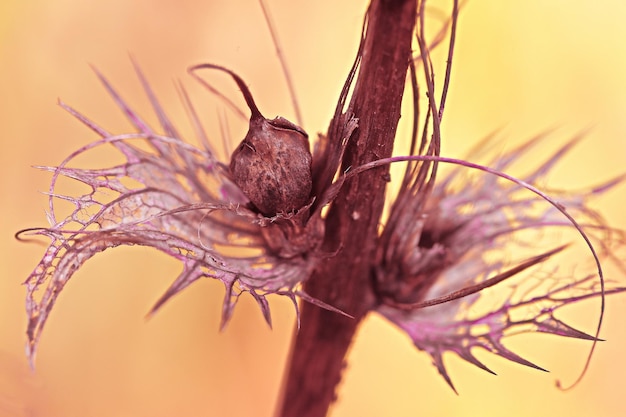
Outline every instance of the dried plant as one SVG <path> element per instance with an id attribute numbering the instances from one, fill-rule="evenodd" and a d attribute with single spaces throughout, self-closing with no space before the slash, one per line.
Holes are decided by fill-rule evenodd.
<path id="1" fill-rule="evenodd" d="M 503 337 L 524 332 L 540 332 L 592 341 L 592 350 L 599 338 L 605 295 L 625 290 L 614 284 L 605 287 L 601 259 L 611 259 L 624 238 L 587 205 L 589 200 L 611 189 L 620 179 L 577 192 L 540 189 L 547 172 L 575 145 L 576 137 L 520 179 L 505 173 L 511 164 L 548 137 L 542 133 L 522 146 L 497 157 L 491 149 L 497 138 L 485 140 L 463 160 L 440 156 L 441 126 L 452 68 L 459 4 L 453 0 L 451 15 L 435 36 L 427 40 L 425 2 L 373 0 L 367 13 L 360 47 L 326 134 L 318 138 L 311 153 L 308 135 L 298 126 L 280 117 L 270 120 L 264 118 L 243 80 L 230 69 L 208 63 L 190 68 L 191 75 L 211 91 L 219 94 L 198 71 L 214 70 L 228 73 L 240 88 L 251 114 L 248 133 L 228 161 L 220 162 L 184 89 L 180 91 L 203 148 L 194 147 L 182 139 L 138 67 L 139 78 L 161 124 L 157 130 L 144 122 L 100 73 L 95 72 L 137 133 L 113 134 L 67 105 L 60 105 L 101 137 L 71 154 L 57 167 L 40 167 L 52 173 L 49 195 L 48 227 L 23 230 L 18 235 L 48 236 L 52 243 L 27 281 L 28 355 L 33 362 L 40 336 L 58 296 L 71 277 L 89 258 L 107 249 L 123 245 L 151 246 L 181 261 L 182 272 L 153 307 L 152 314 L 169 299 L 200 278 L 219 279 L 227 289 L 222 308 L 222 327 L 226 325 L 242 292 L 254 296 L 267 322 L 272 325 L 267 295 L 277 294 L 291 298 L 297 311 L 298 331 L 285 386 L 282 416 L 324 416 L 333 401 L 346 353 L 361 320 L 372 311 L 380 314 L 407 333 L 417 348 L 426 352 L 449 385 L 455 389 L 442 357 L 448 351 L 489 372 L 493 372 L 473 354 L 478 347 L 520 364 L 543 369 L 505 347 Z M 588 248 L 597 273 L 580 275 L 542 264 L 565 251 L 567 245 L 537 249 L 552 236 L 550 230 L 573 229 Z M 596 332 L 588 334 L 558 319 L 557 312 L 564 306 L 597 296 L 602 301 Z M 413 96 L 413 130 L 407 156 L 391 156 L 407 77 Z M 75 157 L 105 146 L 116 148 L 125 161 L 114 167 L 87 169 L 71 167 Z M 403 163 L 407 166 L 387 215 L 383 215 L 391 163 Z M 435 81 L 431 51 L 446 44 L 448 49 L 446 70 L 440 87 Z M 61 195 L 54 190 L 60 176 L 87 184 L 89 191 L 79 196 Z M 506 296 L 497 304 L 482 302 L 481 291 L 506 280 L 509 285 L 498 290 Z M 59 217 L 54 203 L 59 200 L 74 204 L 70 215 Z M 429 101 L 425 109 L 418 108 L 421 94 Z"/>

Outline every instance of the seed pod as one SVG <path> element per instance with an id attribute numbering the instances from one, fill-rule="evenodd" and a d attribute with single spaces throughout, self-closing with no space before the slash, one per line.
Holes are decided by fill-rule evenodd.
<path id="1" fill-rule="evenodd" d="M 250 121 L 249 131 L 239 146 L 233 153 L 231 158 L 230 169 L 234 181 L 260 212 L 267 216 L 295 211 L 308 203 L 312 186 L 311 171 L 311 155 L 307 135 L 303 130 L 281 117 L 271 120 L 253 116 Z"/>
<path id="2" fill-rule="evenodd" d="M 228 69 L 210 64 L 206 64 L 199 67 L 218 69 L 231 75 L 241 90 L 251 113 L 248 133 L 231 156 L 230 171 L 233 180 L 260 213 L 268 217 L 281 213 L 287 213 L 296 211 L 309 203 L 312 186 L 311 164 L 312 160 L 307 133 L 303 129 L 281 117 L 271 120 L 264 118 L 258 109 L 248 88 L 240 77 Z"/>

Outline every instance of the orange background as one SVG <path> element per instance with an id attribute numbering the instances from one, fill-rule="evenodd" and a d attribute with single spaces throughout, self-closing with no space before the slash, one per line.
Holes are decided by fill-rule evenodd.
<path id="1" fill-rule="evenodd" d="M 145 116 L 154 122 L 130 65 L 129 52 L 137 59 L 175 121 L 185 120 L 172 80 L 182 79 L 196 97 L 207 97 L 184 73 L 189 65 L 207 61 L 235 68 L 250 86 L 259 106 L 269 118 L 277 114 L 294 119 L 275 53 L 259 7 L 255 1 L 147 1 L 11 0 L 0 3 L 0 199 L 0 416 L 271 416 L 288 350 L 294 318 L 289 302 L 273 299 L 274 331 L 268 331 L 256 306 L 244 296 L 227 331 L 218 333 L 222 287 L 216 282 L 199 282 L 177 297 L 149 322 L 144 315 L 180 270 L 177 262 L 148 249 L 122 248 L 95 257 L 78 273 L 61 295 L 42 338 L 35 373 L 30 372 L 24 358 L 25 323 L 23 282 L 43 253 L 43 245 L 16 243 L 12 234 L 20 228 L 45 225 L 46 191 L 49 176 L 29 166 L 57 164 L 71 151 L 93 139 L 91 133 L 54 104 L 59 97 L 117 133 L 129 128 L 86 64 L 94 63 Z M 550 177 L 551 185 L 579 188 L 597 183 L 623 172 L 626 158 L 626 25 L 626 4 L 622 1 L 537 1 L 509 2 L 472 0 L 462 14 L 450 97 L 444 122 L 444 155 L 457 156 L 495 128 L 503 128 L 509 147 L 546 128 L 558 126 L 554 139 L 527 161 L 549 152 L 577 131 L 593 126 L 586 139 Z M 555 377 L 571 382 L 582 367 L 589 343 L 540 335 L 511 338 L 508 344 L 553 373 L 545 374 L 484 354 L 479 356 L 500 374 L 496 378 L 452 357 L 446 359 L 461 396 L 456 396 L 436 373 L 427 356 L 414 350 L 406 337 L 376 316 L 368 319 L 356 340 L 333 416 L 590 416 L 625 416 L 623 379 L 626 371 L 625 297 L 611 297 L 603 337 L 588 375 L 576 390 L 565 394 L 554 388 Z M 304 112 L 304 128 L 313 133 L 325 130 L 356 48 L 365 2 L 294 2 L 283 0 L 269 2 Z M 625 229 L 623 186 L 596 202 L 611 224 Z M 573 324 L 591 332 L 597 316 L 597 301 L 568 310 Z M 218 138 L 216 107 L 207 105 L 205 115 L 212 138 Z"/>

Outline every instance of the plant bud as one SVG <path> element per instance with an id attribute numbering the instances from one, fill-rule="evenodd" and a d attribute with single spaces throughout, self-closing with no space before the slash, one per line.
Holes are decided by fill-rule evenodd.
<path id="1" fill-rule="evenodd" d="M 223 67 L 211 64 L 204 64 L 193 67 L 192 70 L 207 68 L 220 70 L 229 74 L 235 81 L 242 92 L 251 113 L 248 133 L 231 156 L 230 171 L 232 179 L 259 212 L 268 217 L 272 217 L 280 213 L 288 213 L 297 211 L 309 202 L 312 188 L 312 177 L 311 168 L 312 158 L 306 131 L 280 116 L 272 120 L 264 118 L 258 109 L 249 90 L 241 78 L 233 72 Z"/>
<path id="2" fill-rule="evenodd" d="M 253 110 L 248 133 L 231 157 L 230 170 L 233 180 L 259 211 L 266 216 L 270 217 L 277 214 L 296 211 L 309 202 L 312 187 L 311 164 L 312 160 L 307 134 L 300 128 L 282 117 L 269 120 L 259 114 L 255 115 Z"/>

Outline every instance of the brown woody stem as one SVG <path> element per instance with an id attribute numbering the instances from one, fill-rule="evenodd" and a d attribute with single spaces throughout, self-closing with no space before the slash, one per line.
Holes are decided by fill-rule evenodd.
<path id="1" fill-rule="evenodd" d="M 385 188 L 389 178 L 388 167 L 380 167 L 350 179 L 344 186 L 329 210 L 326 223 L 326 242 L 329 248 L 343 247 L 337 255 L 322 263 L 305 285 L 308 294 L 352 315 L 354 320 L 304 302 L 301 312 L 301 328 L 295 337 L 278 416 L 285 417 L 325 417 L 336 396 L 336 389 L 340 381 L 347 353 L 360 322 L 375 304 L 375 298 L 372 289 L 371 264 L 377 239 L 379 223 L 385 199 Z M 359 126 L 350 139 L 343 161 L 343 168 L 355 167 L 374 160 L 391 156 L 405 84 L 406 75 L 411 56 L 411 46 L 417 12 L 417 2 L 413 0 L 373 0 L 370 6 L 360 69 L 348 110 L 359 120 Z M 331 127 L 340 120 L 332 120 L 330 132 L 342 130 Z M 330 137 L 331 142 L 342 138 Z"/>

